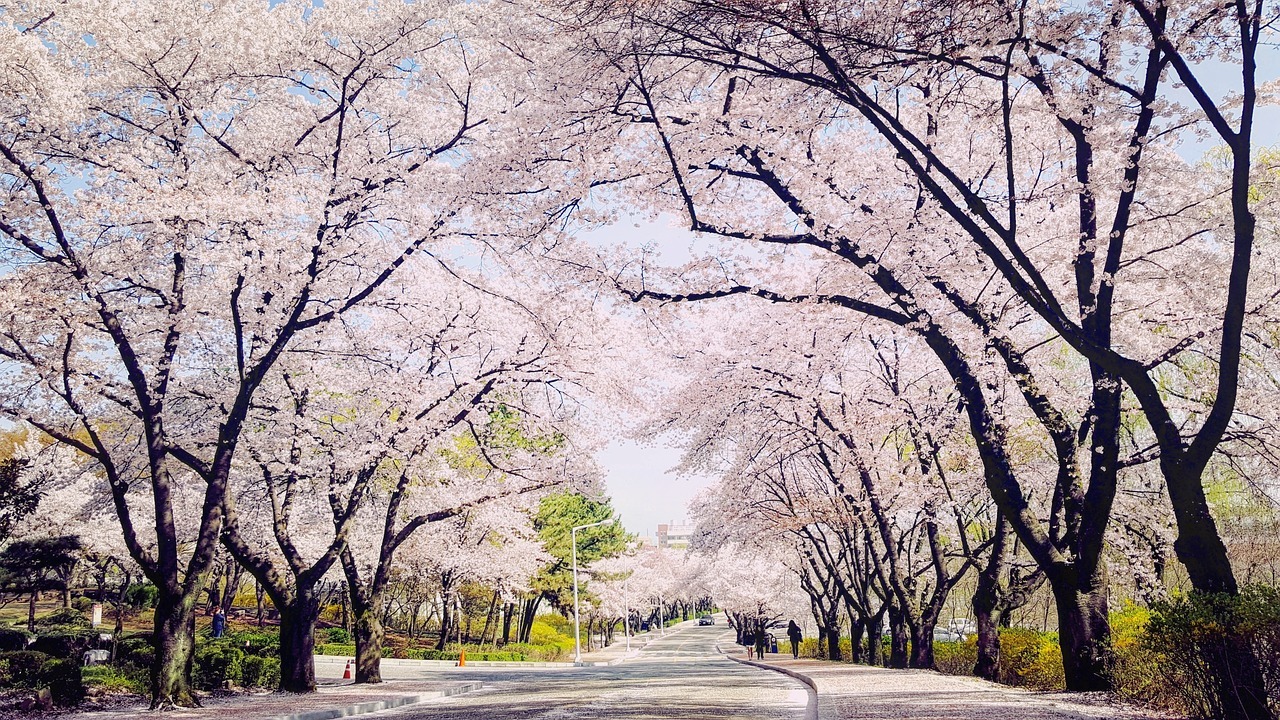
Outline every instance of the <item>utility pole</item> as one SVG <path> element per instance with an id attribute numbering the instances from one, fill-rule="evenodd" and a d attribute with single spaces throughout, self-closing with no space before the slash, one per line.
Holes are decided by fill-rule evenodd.
<path id="1" fill-rule="evenodd" d="M 615 521 L 611 518 L 597 522 L 576 526 L 571 529 L 572 562 L 573 566 L 573 591 L 574 613 L 574 629 L 575 651 L 574 660 L 575 664 L 581 663 L 580 640 L 579 599 L 577 548 L 576 534 L 578 530 L 602 525 Z"/>

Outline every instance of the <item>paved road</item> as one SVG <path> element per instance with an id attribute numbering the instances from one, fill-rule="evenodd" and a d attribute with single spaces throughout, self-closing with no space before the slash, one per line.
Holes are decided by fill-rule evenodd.
<path id="1" fill-rule="evenodd" d="M 715 650 L 716 641 L 725 638 L 724 626 L 687 628 L 652 641 L 638 657 L 610 667 L 514 670 L 450 669 L 414 672 L 414 677 L 456 680 L 483 680 L 486 688 L 462 696 L 381 713 L 373 717 L 427 720 L 465 718 L 492 720 L 576 720 L 624 718 L 630 720 L 702 720 L 731 718 L 735 720 L 802 720 L 808 698 L 807 687 L 792 678 L 770 671 L 749 667 L 724 658 Z"/>

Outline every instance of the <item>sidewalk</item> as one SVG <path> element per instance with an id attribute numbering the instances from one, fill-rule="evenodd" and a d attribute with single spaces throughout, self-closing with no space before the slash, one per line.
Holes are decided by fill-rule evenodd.
<path id="1" fill-rule="evenodd" d="M 1097 719 L 1164 720 L 1169 716 L 1120 705 L 1105 693 L 1038 692 L 1004 686 L 971 677 L 953 676 L 923 670 L 896 670 L 808 659 L 793 660 L 790 655 L 768 653 L 763 661 L 747 661 L 745 648 L 734 644 L 731 638 L 721 643 L 721 651 L 734 660 L 790 674 L 808 683 L 817 691 L 817 720 L 887 719 L 940 720 L 1093 720 Z"/>
<path id="2" fill-rule="evenodd" d="M 302 695 L 278 692 L 254 694 L 217 694 L 202 698 L 203 708 L 183 709 L 165 713 L 164 717 L 185 720 L 323 720 L 359 715 L 428 701 L 477 690 L 483 685 L 479 682 L 403 681 L 391 681 L 376 685 L 321 685 L 316 693 Z M 141 701 L 104 710 L 74 713 L 75 720 L 125 720 L 142 716 L 148 713 L 147 701 Z"/>

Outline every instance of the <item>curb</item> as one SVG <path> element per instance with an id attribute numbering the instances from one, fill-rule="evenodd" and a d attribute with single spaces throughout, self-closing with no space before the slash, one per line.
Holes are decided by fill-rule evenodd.
<path id="1" fill-rule="evenodd" d="M 818 694 L 815 682 L 809 677 L 793 670 L 755 661 L 738 658 L 726 653 L 717 642 L 716 649 L 728 659 L 741 664 L 768 670 L 789 676 L 801 682 L 806 686 L 808 693 L 808 700 L 805 712 L 805 720 L 820 720 Z"/>
<path id="2" fill-rule="evenodd" d="M 337 707 L 331 707 L 272 717 L 268 720 L 328 720 L 365 714 L 412 705 L 474 691 L 483 687 L 483 683 L 468 683 L 439 691 L 414 695 L 407 695 Z"/>

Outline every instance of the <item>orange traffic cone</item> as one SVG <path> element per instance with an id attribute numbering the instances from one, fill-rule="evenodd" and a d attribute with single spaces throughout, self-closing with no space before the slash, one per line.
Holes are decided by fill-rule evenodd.
<path id="1" fill-rule="evenodd" d="M 460 650 L 460 656 L 457 667 L 466 667 L 465 649 Z"/>
<path id="2" fill-rule="evenodd" d="M 342 679 L 352 679 L 352 661 L 348 659 L 346 665 Z"/>

